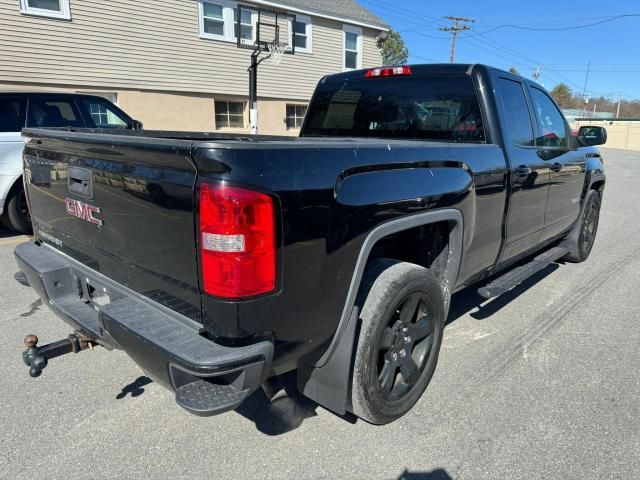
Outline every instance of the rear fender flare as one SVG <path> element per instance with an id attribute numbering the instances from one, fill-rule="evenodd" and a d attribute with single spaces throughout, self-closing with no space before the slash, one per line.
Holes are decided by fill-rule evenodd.
<path id="1" fill-rule="evenodd" d="M 384 223 L 375 228 L 367 235 L 361 248 L 348 292 L 342 315 L 334 336 L 327 350 L 314 365 L 302 366 L 298 376 L 299 390 L 307 396 L 339 414 L 345 414 L 349 401 L 349 386 L 353 349 L 358 320 L 358 309 L 355 302 L 369 256 L 375 244 L 382 239 L 392 234 L 416 227 L 444 221 L 451 223 L 449 239 L 449 256 L 442 284 L 445 301 L 445 316 L 449 309 L 451 294 L 455 286 L 460 266 L 463 244 L 463 215 L 458 209 L 442 209 L 404 217 Z"/>

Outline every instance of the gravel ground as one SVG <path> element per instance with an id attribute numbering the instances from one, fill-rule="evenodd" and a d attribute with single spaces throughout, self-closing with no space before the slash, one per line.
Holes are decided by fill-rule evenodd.
<path id="1" fill-rule="evenodd" d="M 100 350 L 57 358 L 37 381 L 29 378 L 20 357 L 24 335 L 36 332 L 43 343 L 65 337 L 70 329 L 41 304 L 32 290 L 14 281 L 17 268 L 12 256 L 13 247 L 26 239 L 0 229 L 1 335 L 0 359 L 5 375 L 0 396 L 0 478 L 155 478 L 361 478 L 404 479 L 553 478 L 640 478 L 640 260 L 640 223 L 635 215 L 640 204 L 640 153 L 604 150 L 608 178 L 599 233 L 591 258 L 585 264 L 552 265 L 505 296 L 483 304 L 472 287 L 455 295 L 437 372 L 425 395 L 409 414 L 389 426 L 375 427 L 362 422 L 350 423 L 309 402 L 284 398 L 270 405 L 258 394 L 240 411 L 212 418 L 193 417 L 175 405 L 171 393 L 149 381 L 124 353 Z"/>

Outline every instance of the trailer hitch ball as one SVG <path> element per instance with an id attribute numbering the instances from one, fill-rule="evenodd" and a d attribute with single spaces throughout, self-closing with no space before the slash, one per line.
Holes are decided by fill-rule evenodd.
<path id="1" fill-rule="evenodd" d="M 39 377 L 44 369 L 48 364 L 48 360 L 69 353 L 77 353 L 85 349 L 93 347 L 92 340 L 76 331 L 65 339 L 39 347 L 38 344 L 39 338 L 35 335 L 28 335 L 24 340 L 25 349 L 21 355 L 25 364 L 30 367 L 29 371 L 29 375 L 34 378 Z"/>
<path id="2" fill-rule="evenodd" d="M 37 335 L 29 335 L 24 339 L 25 350 L 22 355 L 25 364 L 30 367 L 29 374 L 31 377 L 35 378 L 41 375 L 42 371 L 47 366 L 47 358 L 39 354 L 39 348 L 37 347 L 38 339 Z"/>

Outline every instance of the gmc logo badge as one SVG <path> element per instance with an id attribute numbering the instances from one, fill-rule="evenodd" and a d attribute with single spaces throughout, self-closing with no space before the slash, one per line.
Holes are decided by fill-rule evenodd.
<path id="1" fill-rule="evenodd" d="M 78 200 L 66 198 L 65 200 L 66 210 L 67 214 L 84 220 L 99 226 L 103 226 L 103 221 L 100 219 L 95 217 L 94 215 L 101 212 L 101 208 L 90 205 Z"/>

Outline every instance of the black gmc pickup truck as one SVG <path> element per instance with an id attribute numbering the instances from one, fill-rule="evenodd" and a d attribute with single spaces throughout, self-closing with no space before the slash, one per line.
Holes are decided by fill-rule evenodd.
<path id="1" fill-rule="evenodd" d="M 221 413 L 237 407 L 255 390 L 295 371 L 298 391 L 336 413 L 351 412 L 370 423 L 381 424 L 396 420 L 415 404 L 433 376 L 453 292 L 489 277 L 478 291 L 485 298 L 496 297 L 556 260 L 579 262 L 589 257 L 596 233 L 605 178 L 598 146 L 606 141 L 605 130 L 584 126 L 576 136 L 544 88 L 521 77 L 482 65 L 418 65 L 346 72 L 322 78 L 313 96 L 299 138 L 137 131 L 27 129 L 24 156 L 26 186 L 36 240 L 16 247 L 15 257 L 28 282 L 52 310 L 76 330 L 69 338 L 40 347 L 36 336 L 27 337 L 23 359 L 37 377 L 51 358 L 97 345 L 124 350 L 150 377 L 175 392 L 177 404 L 200 416 Z"/>

